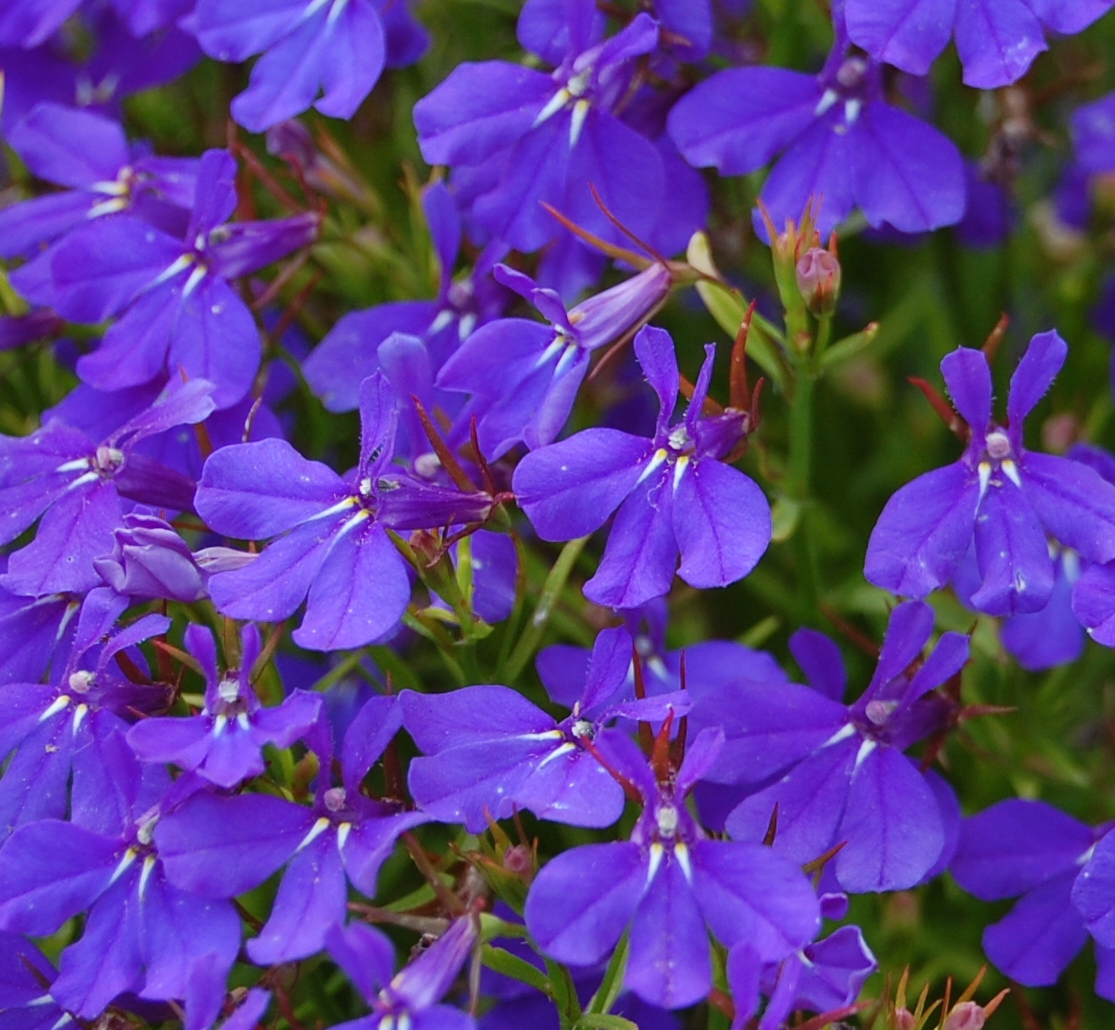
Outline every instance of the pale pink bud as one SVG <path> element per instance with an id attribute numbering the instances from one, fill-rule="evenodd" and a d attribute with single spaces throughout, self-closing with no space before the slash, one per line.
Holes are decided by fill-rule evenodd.
<path id="1" fill-rule="evenodd" d="M 947 1017 L 943 1026 L 942 1030 L 982 1030 L 985 1024 L 985 1013 L 983 1007 L 973 1001 L 967 1001 L 956 1006 Z"/>
<path id="2" fill-rule="evenodd" d="M 841 267 L 837 257 L 828 250 L 818 247 L 811 247 L 798 261 L 795 269 L 798 288 L 811 312 L 815 314 L 829 314 L 834 310 L 841 286 Z"/>

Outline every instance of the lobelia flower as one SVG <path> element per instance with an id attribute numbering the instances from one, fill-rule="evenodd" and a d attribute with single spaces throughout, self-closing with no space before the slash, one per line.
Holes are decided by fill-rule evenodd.
<path id="1" fill-rule="evenodd" d="M 1102 900 L 1085 874 L 1091 857 L 1105 846 L 1107 827 L 1090 828 L 1055 808 L 1038 800 L 1011 799 L 997 804 L 964 821 L 959 847 L 949 869 L 962 888 L 985 902 L 1021 896 L 1007 916 L 983 931 L 983 947 L 989 959 L 1007 976 L 1029 986 L 1052 985 L 1087 941 L 1090 921 L 1110 907 L 1110 890 Z M 1097 935 L 1097 994 L 1115 1001 L 1115 940 L 1101 930 Z"/>
<path id="2" fill-rule="evenodd" d="M 402 724 L 397 697 L 374 697 L 365 704 L 345 734 L 341 756 L 341 785 L 332 786 L 332 735 L 322 720 L 307 741 L 319 760 L 319 773 L 312 807 L 264 794 L 219 795 L 200 791 L 158 825 L 155 835 L 170 881 L 182 889 L 215 899 L 231 898 L 254 888 L 287 864 L 270 916 L 258 936 L 246 944 L 251 961 L 267 966 L 304 958 L 321 950 L 330 929 L 345 922 L 347 896 L 346 879 L 370 898 L 375 895 L 379 867 L 392 854 L 397 836 L 430 819 L 423 813 L 404 810 L 399 802 L 375 800 L 361 792 L 362 781 Z"/>
<path id="3" fill-rule="evenodd" d="M 1115 169 L 1115 92 L 1077 108 L 1071 117 L 1071 128 L 1076 161 L 1082 171 L 1089 174 L 1100 174 Z"/>
<path id="4" fill-rule="evenodd" d="M 321 651 L 360 646 L 390 633 L 403 615 L 411 594 L 407 567 L 385 530 L 426 529 L 458 523 L 483 522 L 494 504 L 491 497 L 423 483 L 402 470 L 391 470 L 397 420 L 394 391 L 379 372 L 361 384 L 361 458 L 356 470 L 345 479 L 321 463 L 305 460 L 285 441 L 276 439 L 221 448 L 207 460 L 197 492 L 198 511 L 214 531 L 242 539 L 277 538 L 245 568 L 212 576 L 210 594 L 220 610 L 230 617 L 268 622 L 288 618 L 308 595 L 307 613 L 292 638 L 301 646 Z"/>
<path id="5" fill-rule="evenodd" d="M 263 708 L 250 682 L 250 672 L 261 651 L 259 629 L 250 624 L 241 629 L 241 667 L 218 674 L 214 637 L 208 629 L 195 625 L 188 626 L 184 636 L 186 649 L 199 661 L 206 679 L 205 703 L 201 714 L 185 718 L 167 717 L 145 719 L 128 730 L 127 741 L 142 761 L 174 764 L 221 787 L 229 788 L 264 771 L 262 749 L 267 743 L 285 749 L 306 735 L 320 716 L 321 696 L 295 690 L 279 706 Z"/>
<path id="6" fill-rule="evenodd" d="M 857 926 L 843 926 L 824 938 L 806 945 L 793 955 L 776 965 L 771 965 L 762 970 L 758 987 L 770 999 L 756 1030 L 776 1030 L 785 1025 L 791 1013 L 804 1009 L 820 1013 L 830 1012 L 855 1003 L 866 980 L 879 967 Z M 734 997 L 745 991 L 745 996 L 754 993 L 754 969 L 748 958 L 745 945 L 738 945 L 728 956 L 727 973 Z M 742 1030 L 747 1016 L 738 1011 L 731 1030 Z M 745 1013 L 748 1007 L 745 1003 L 738 1008 Z"/>
<path id="7" fill-rule="evenodd" d="M 57 975 L 56 969 L 36 945 L 19 935 L 0 932 L 0 1024 L 7 1030 L 50 1030 L 55 1027 L 61 1027 L 72 1021 L 72 1016 L 64 1011 L 50 996 L 49 987 Z"/>
<path id="8" fill-rule="evenodd" d="M 97 350 L 78 359 L 77 372 L 87 384 L 106 391 L 136 386 L 181 370 L 191 378 L 206 378 L 215 384 L 214 399 L 219 407 L 228 407 L 246 395 L 261 361 L 259 333 L 249 310 L 227 281 L 250 273 L 311 242 L 317 233 L 318 216 L 308 214 L 282 220 L 225 224 L 236 208 L 235 163 L 229 153 L 212 149 L 201 157 L 197 183 L 197 201 L 183 242 L 128 214 L 98 219 L 68 234 L 53 250 L 48 298 L 63 316 L 77 321 L 97 322 L 122 313 Z"/>
<path id="9" fill-rule="evenodd" d="M 11 542 L 42 517 L 36 539 L 10 556 L 7 571 L 0 579 L 0 586 L 13 593 L 38 597 L 56 593 L 82 594 L 101 584 L 92 561 L 113 551 L 114 531 L 123 524 L 123 498 L 174 510 L 192 510 L 193 481 L 134 451 L 138 442 L 179 425 L 202 422 L 213 410 L 212 384 L 200 379 L 184 384 L 172 383 L 155 402 L 100 442 L 56 419 L 26 438 L 0 437 L 0 505 L 5 513 L 0 530 L 0 544 Z"/>
<path id="10" fill-rule="evenodd" d="M 1037 55 L 1048 48 L 1044 38 L 1049 31 L 1063 35 L 1080 32 L 1112 7 L 1113 0 L 921 0 L 912 4 L 905 0 L 846 0 L 847 29 L 852 40 L 877 59 L 922 76 L 953 37 L 963 66 L 963 83 L 981 89 L 992 89 L 1015 82 L 1024 75 Z"/>
<path id="11" fill-rule="evenodd" d="M 283 0 L 262 10 L 251 0 L 198 0 L 191 25 L 204 52 L 221 62 L 241 62 L 256 54 L 262 54 L 251 73 L 248 89 L 233 99 L 230 112 L 236 121 L 251 132 L 261 132 L 312 107 L 331 117 L 350 119 L 375 85 L 389 59 L 393 65 L 415 62 L 425 49 L 425 35 L 406 10 L 406 4 L 367 0 Z M 393 37 L 389 39 L 384 32 L 389 25 Z"/>
<path id="12" fill-rule="evenodd" d="M 749 794 L 729 815 L 725 824 L 732 837 L 762 841 L 777 808 L 777 831 L 773 849 L 799 863 L 814 861 L 836 844 L 844 843 L 832 864 L 841 889 L 856 893 L 906 889 L 924 880 L 945 858 L 950 833 L 951 791 L 941 780 L 929 777 L 903 751 L 946 724 L 949 709 L 930 691 L 961 671 L 968 655 L 968 637 L 946 632 L 922 664 L 922 652 L 933 631 L 934 612 L 922 602 L 907 602 L 893 611 L 875 674 L 862 696 L 850 706 L 840 703 L 846 680 L 836 645 L 818 633 L 802 629 L 792 639 L 793 654 L 814 680 L 814 688 L 739 682 L 722 691 L 723 733 L 734 746 L 735 763 L 721 763 L 708 773 L 715 782 L 740 784 Z"/>
<path id="13" fill-rule="evenodd" d="M 395 301 L 344 315 L 304 362 L 303 369 L 307 381 L 329 411 L 345 411 L 357 408 L 359 382 L 386 365 L 379 348 L 396 333 L 419 338 L 425 346 L 434 376 L 462 341 L 466 340 L 476 327 L 495 319 L 504 307 L 505 291 L 490 277 L 491 266 L 504 248 L 488 248 L 469 275 L 454 281 L 453 270 L 460 246 L 462 232 L 457 203 L 446 186 L 435 182 L 423 192 L 422 205 L 441 272 L 436 299 Z"/>
<path id="14" fill-rule="evenodd" d="M 775 228 L 799 216 L 810 198 L 822 198 L 815 213 L 817 230 L 824 236 L 858 207 L 872 227 L 887 225 L 904 232 L 919 232 L 958 222 L 965 210 L 966 188 L 962 158 L 953 143 L 935 129 L 885 100 L 882 65 L 850 49 L 839 5 L 834 5 L 835 44 L 819 76 L 770 67 L 737 68 L 719 72 L 680 99 L 669 115 L 669 132 L 686 160 L 699 167 L 714 166 L 723 175 L 745 175 L 759 170 L 781 153 L 759 196 Z"/>
<path id="15" fill-rule="evenodd" d="M 616 112 L 631 83 L 637 59 L 654 51 L 658 44 L 659 24 L 644 11 L 612 38 L 603 39 L 604 21 L 591 0 L 576 0 L 560 7 L 547 0 L 529 0 L 519 18 L 518 35 L 522 46 L 556 67 L 551 74 L 502 61 L 460 64 L 434 91 L 415 105 L 414 118 L 424 159 L 432 165 L 450 165 L 457 169 L 453 182 L 472 198 L 471 213 L 479 229 L 521 251 L 537 250 L 561 231 L 541 204 L 546 202 L 578 225 L 609 240 L 618 240 L 617 232 L 597 206 L 587 185 L 593 183 L 606 206 L 622 223 L 641 236 L 651 231 L 664 197 L 662 160 L 653 144 L 618 118 Z"/>
<path id="16" fill-rule="evenodd" d="M 712 985 L 708 932 L 728 948 L 744 943 L 758 964 L 782 960 L 812 939 L 819 925 L 818 902 L 807 880 L 793 863 L 762 845 L 707 838 L 690 814 L 685 799 L 715 759 L 723 738 L 718 730 L 705 730 L 693 740 L 679 769 L 654 773 L 632 743 L 625 741 L 626 755 L 618 749 L 611 756 L 618 770 L 637 788 L 646 804 L 629 840 L 576 847 L 551 859 L 536 876 L 526 902 L 525 919 L 533 939 L 550 958 L 576 965 L 591 965 L 608 955 L 630 924 L 629 949 L 623 985 L 648 1002 L 666 1008 L 684 1007 L 705 998 Z"/>
<path id="17" fill-rule="evenodd" d="M 184 232 L 194 203 L 198 161 L 194 159 L 159 158 L 145 153 L 139 147 L 130 147 L 121 125 L 103 115 L 42 101 L 8 132 L 7 141 L 37 178 L 68 189 L 15 204 L 0 211 L 0 257 L 31 257 L 44 245 L 95 218 L 127 210 L 138 217 L 175 235 Z M 43 268 L 34 274 L 49 275 L 50 254 L 38 258 Z M 17 283 L 32 273 L 22 271 L 16 278 Z"/>
<path id="18" fill-rule="evenodd" d="M 0 849 L 0 929 L 39 936 L 55 933 L 68 919 L 87 911 L 82 937 L 62 952 L 58 977 L 51 987 L 51 997 L 77 1016 L 95 1019 L 118 994 L 131 991 L 146 999 L 186 1001 L 185 1030 L 206 1030 L 217 1016 L 225 996 L 225 980 L 240 947 L 240 920 L 231 904 L 190 895 L 168 883 L 152 834 L 159 820 L 199 782 L 188 776 L 172 785 L 165 768 L 139 763 L 118 731 L 102 740 L 97 762 L 75 769 L 73 822 L 44 819 L 19 827 Z M 199 964 L 217 968 L 219 975 L 205 978 L 210 989 L 199 991 L 194 974 Z"/>
<path id="19" fill-rule="evenodd" d="M 337 1025 L 345 1030 L 474 1030 L 476 1023 L 469 1014 L 453 1007 L 438 1003 L 447 992 L 476 945 L 478 933 L 474 917 L 462 916 L 451 923 L 447 930 L 399 972 L 393 975 L 395 947 L 385 935 L 367 924 L 336 925 L 325 938 L 329 952 L 373 1009 L 369 1016 Z"/>
<path id="20" fill-rule="evenodd" d="M 495 459 L 521 440 L 532 450 L 553 442 L 568 420 L 594 351 L 635 331 L 667 300 L 672 283 L 670 270 L 658 262 L 629 279 L 567 309 L 555 291 L 538 287 L 529 277 L 501 264 L 495 267 L 495 279 L 527 299 L 548 319 L 549 326 L 523 319 L 499 319 L 482 326 L 464 340 L 442 367 L 436 382 L 441 388 L 469 392 L 479 415 L 477 431 L 482 451 Z"/>
<path id="21" fill-rule="evenodd" d="M 56 651 L 66 646 L 74 628 L 74 617 L 85 598 L 60 593 L 31 597 L 14 594 L 0 587 L 0 686 L 15 682 L 37 682 L 48 669 Z M 0 582 L 7 568 L 7 557 L 0 554 Z"/>
<path id="22" fill-rule="evenodd" d="M 689 709 L 688 698 L 680 692 L 634 701 L 614 699 L 626 680 L 632 652 L 631 638 L 624 629 L 609 629 L 598 634 L 580 692 L 569 716 L 558 721 L 506 686 L 470 686 L 447 694 L 427 695 L 406 691 L 401 695 L 405 727 L 425 755 L 411 760 L 408 779 L 411 794 L 421 809 L 443 822 L 462 822 L 470 832 L 482 832 L 490 819 L 510 818 L 518 808 L 527 808 L 540 818 L 578 826 L 601 827 L 613 824 L 623 812 L 623 790 L 596 758 L 598 749 L 607 755 L 610 741 L 622 732 L 606 726 L 618 717 L 660 722 L 671 713 L 682 715 Z"/>
<path id="23" fill-rule="evenodd" d="M 1054 569 L 1046 534 L 1092 563 L 1115 559 L 1115 488 L 1086 464 L 1024 449 L 1023 422 L 1047 390 L 1064 362 L 1068 346 L 1054 330 L 1034 336 L 1011 380 L 1006 427 L 991 420 L 992 382 L 986 357 L 979 351 L 961 348 L 942 359 L 941 368 L 955 407 L 971 430 L 967 446 L 959 462 L 921 476 L 900 489 L 889 499 L 869 539 L 864 573 L 869 582 L 903 596 L 922 597 L 951 580 L 973 541 L 981 586 L 969 598 L 973 607 L 991 615 L 1038 612 L 1048 603 L 1054 584 Z"/>
<path id="24" fill-rule="evenodd" d="M 44 818 L 61 818 L 70 810 L 78 821 L 90 818 L 83 806 L 98 804 L 97 797 L 75 793 L 71 800 L 69 785 L 71 777 L 87 776 L 102 763 L 101 747 L 111 734 L 124 731 L 137 716 L 164 709 L 169 701 L 170 688 L 127 681 L 114 667 L 113 658 L 145 639 L 165 632 L 171 623 L 164 616 L 148 615 L 112 636 L 102 648 L 96 643 L 110 631 L 127 603 L 104 588 L 91 592 L 79 617 L 69 660 L 56 672 L 53 683 L 8 683 L 0 695 L 0 709 L 5 727 L 0 732 L 0 762 L 8 760 L 4 776 L 0 780 L 0 841 L 21 824 Z M 127 652 L 141 672 L 146 667 L 138 651 Z"/>
<path id="25" fill-rule="evenodd" d="M 664 330 L 644 326 L 635 340 L 635 353 L 661 405 L 654 435 L 650 440 L 611 428 L 588 429 L 568 439 L 531 452 L 517 466 L 512 483 L 518 502 L 541 538 L 555 542 L 592 534 L 619 508 L 598 572 L 585 585 L 585 597 L 598 604 L 619 608 L 633 608 L 668 591 L 681 553 L 680 578 L 699 589 L 726 585 L 748 574 L 767 548 L 771 533 L 770 511 L 763 493 L 748 476 L 724 463 L 750 430 L 750 415 L 732 408 L 713 418 L 701 415 L 712 372 L 714 349 L 710 344 L 685 418 L 671 426 L 670 419 L 679 391 L 679 374 L 672 340 Z"/>
<path id="26" fill-rule="evenodd" d="M 189 546 L 167 522 L 155 516 L 134 513 L 123 516 L 123 526 L 114 530 L 114 547 L 112 553 L 94 559 L 94 567 L 105 583 L 117 593 L 135 598 L 176 600 L 186 602 L 201 600 L 207 596 L 205 576 Z"/>

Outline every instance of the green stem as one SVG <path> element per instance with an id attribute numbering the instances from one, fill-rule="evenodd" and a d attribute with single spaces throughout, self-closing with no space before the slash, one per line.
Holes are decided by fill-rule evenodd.
<path id="1" fill-rule="evenodd" d="M 574 565 L 587 542 L 588 536 L 567 542 L 546 579 L 537 605 L 527 626 L 512 652 L 503 670 L 503 682 L 513 683 L 522 671 L 534 653 Z"/>
<path id="2" fill-rule="evenodd" d="M 788 495 L 800 508 L 799 522 L 793 538 L 800 579 L 801 609 L 811 619 L 815 619 L 818 608 L 819 589 L 816 559 L 811 537 L 811 524 L 812 520 L 810 492 L 813 458 L 813 421 L 814 393 L 816 386 L 808 355 L 799 359 L 789 418 Z"/>

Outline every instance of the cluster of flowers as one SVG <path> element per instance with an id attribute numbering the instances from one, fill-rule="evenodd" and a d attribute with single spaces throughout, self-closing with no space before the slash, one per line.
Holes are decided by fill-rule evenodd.
<path id="1" fill-rule="evenodd" d="M 870 332 L 826 347 L 842 273 L 827 233 L 856 213 L 873 229 L 911 234 L 985 218 L 987 184 L 947 137 L 915 114 L 917 82 L 954 35 L 966 84 L 985 90 L 1016 82 L 1053 35 L 1081 32 L 1115 0 L 834 0 L 832 50 L 818 75 L 755 65 L 700 74 L 733 53 L 709 2 L 656 0 L 631 13 L 587 0 L 526 0 L 517 29 L 529 62 L 462 63 L 413 109 L 422 157 L 449 170 L 420 193 L 439 278 L 436 296 L 345 312 L 309 353 L 279 307 L 317 284 L 300 278 L 345 196 L 338 156 L 317 148 L 296 114 L 351 118 L 386 68 L 417 62 L 428 39 L 402 0 L 10 0 L 0 12 L 4 142 L 46 190 L 0 209 L 1 352 L 52 342 L 55 365 L 79 381 L 29 432 L 0 442 L 0 1026 L 52 1030 L 115 1010 L 196 1030 L 251 1030 L 277 1001 L 291 1026 L 289 965 L 327 953 L 369 1004 L 359 1028 L 679 1027 L 678 1011 L 707 1001 L 738 1029 L 778 1030 L 802 1011 L 849 1016 L 877 963 L 860 928 L 843 924 L 851 895 L 912 889 L 947 871 L 978 899 L 1021 899 L 983 938 L 989 960 L 1023 985 L 1053 984 L 1090 936 L 1098 947 L 1097 993 L 1115 1002 L 1115 836 L 1035 800 L 1008 799 L 970 818 L 932 761 L 969 710 L 959 700 L 970 635 L 938 631 L 932 593 L 949 588 L 971 611 L 1002 619 L 1002 644 L 1028 670 L 1075 661 L 1086 638 L 1115 647 L 1115 457 L 1086 443 L 1061 456 L 1026 449 L 1022 428 L 1069 357 L 1056 330 L 1035 335 L 1012 376 L 1004 423 L 994 419 L 988 354 L 961 346 L 940 364 L 952 405 L 926 387 L 963 447 L 958 460 L 901 486 L 882 511 L 866 549 L 865 578 L 895 599 L 873 677 L 851 700 L 839 647 L 815 629 L 797 629 L 788 646 L 808 685 L 795 683 L 771 655 L 725 639 L 667 650 L 666 627 L 675 575 L 696 591 L 730 586 L 751 574 L 777 534 L 766 492 L 738 467 L 760 418 L 745 369 L 747 337 L 784 398 L 804 406 L 826 356 L 856 353 Z M 675 261 L 710 215 L 707 168 L 738 177 L 770 166 L 754 228 L 771 245 L 787 333 L 740 305 L 726 404 L 716 401 L 713 345 L 690 381 L 669 332 L 650 323 L 679 288 L 736 303 L 697 247 Z M 272 183 L 261 158 L 240 144 L 190 157 L 161 157 L 123 130 L 120 99 L 183 75 L 205 56 L 222 63 L 259 57 L 230 114 L 282 158 L 311 201 L 257 220 L 242 164 Z M 302 454 L 287 397 L 307 388 L 330 413 L 360 412 L 359 458 L 343 471 Z M 609 526 L 582 597 L 610 614 L 589 648 L 541 642 L 590 536 Z M 1114 96 L 1081 108 L 1074 122 L 1077 166 L 1088 174 L 1115 169 Z M 568 432 L 592 381 L 627 390 L 599 424 Z M 375 922 L 430 934 L 407 962 Z M 445 675 L 415 676 L 414 652 L 439 653 Z M 502 622 L 499 659 L 484 667 L 476 648 Z M 550 858 L 526 840 L 521 813 L 531 813 Z M 379 896 L 389 868 L 392 888 L 424 878 L 410 895 Z M 986 1012 L 965 998 L 947 1027 Z M 609 256 L 624 278 L 600 289 Z M 528 581 L 541 590 L 527 618 Z"/>

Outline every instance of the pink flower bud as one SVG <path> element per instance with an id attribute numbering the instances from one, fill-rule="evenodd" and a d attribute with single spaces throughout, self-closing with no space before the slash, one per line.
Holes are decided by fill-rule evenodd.
<path id="1" fill-rule="evenodd" d="M 967 1001 L 956 1006 L 950 1013 L 944 1023 L 942 1030 L 982 1030 L 985 1024 L 985 1012 L 982 1006 L 973 1001 Z"/>
<path id="2" fill-rule="evenodd" d="M 896 1010 L 894 1023 L 897 1030 L 914 1030 L 916 1023 L 915 1016 L 907 1009 L 903 1008 Z"/>
<path id="3" fill-rule="evenodd" d="M 829 314 L 834 310 L 841 286 L 841 267 L 836 256 L 829 251 L 819 247 L 811 247 L 797 262 L 795 271 L 798 288 L 811 312 L 815 314 Z"/>

